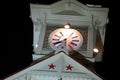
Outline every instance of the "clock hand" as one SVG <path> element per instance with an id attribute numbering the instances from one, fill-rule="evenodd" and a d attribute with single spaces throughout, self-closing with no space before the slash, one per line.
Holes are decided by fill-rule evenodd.
<path id="1" fill-rule="evenodd" d="M 71 51 L 72 49 L 73 51 L 73 48 L 69 43 L 68 45 Z"/>
<path id="2" fill-rule="evenodd" d="M 63 41 L 59 41 L 57 42 L 52 43 L 55 45 L 61 43 Z"/>

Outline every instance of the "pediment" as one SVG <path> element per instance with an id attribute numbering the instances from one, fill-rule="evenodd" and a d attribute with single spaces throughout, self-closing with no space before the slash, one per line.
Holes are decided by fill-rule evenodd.
<path id="1" fill-rule="evenodd" d="M 82 3 L 77 0 L 59 0 L 59 1 L 49 5 L 32 4 L 31 5 L 31 12 L 33 19 L 40 17 L 42 20 L 43 15 L 47 16 L 48 17 L 52 15 L 56 15 L 56 14 L 61 15 L 75 16 L 79 17 L 77 16 L 82 17 L 89 17 L 94 18 L 90 20 L 93 20 L 96 24 L 96 20 L 97 21 L 100 23 L 96 25 L 100 26 L 102 29 L 103 27 L 106 23 L 108 13 L 109 9 L 108 8 L 104 8 L 97 6 L 99 7 L 93 6 L 91 7 Z M 54 17 L 56 18 L 58 16 Z M 80 19 L 82 20 L 81 17 Z"/>
<path id="2" fill-rule="evenodd" d="M 81 3 L 76 0 L 62 0 L 60 1 L 50 5 L 51 11 L 51 13 L 55 14 L 68 15 L 72 15 L 81 16 L 85 15 L 86 11 L 84 10 L 88 7 L 87 6 Z"/>
<path id="3" fill-rule="evenodd" d="M 21 71 L 21 72 L 16 73 L 16 74 L 9 77 L 4 80 L 27 80 L 25 79 L 36 80 L 41 79 L 41 80 L 45 79 L 43 80 L 59 80 L 57 79 L 62 78 L 63 80 L 67 80 L 65 79 L 69 78 L 69 80 L 77 80 L 75 79 L 79 80 L 82 79 L 97 80 L 103 80 L 100 77 L 85 67 L 81 64 L 80 64 L 73 59 L 64 53 L 62 52 L 58 54 L 57 54 L 45 59 L 46 60 L 39 61 L 38 63 L 31 66 L 26 69 Z"/>
<path id="4" fill-rule="evenodd" d="M 61 11 L 57 13 L 54 14 L 65 15 L 67 15 L 65 14 L 70 15 L 80 16 L 84 16 L 84 15 L 73 10 L 65 10 Z"/>

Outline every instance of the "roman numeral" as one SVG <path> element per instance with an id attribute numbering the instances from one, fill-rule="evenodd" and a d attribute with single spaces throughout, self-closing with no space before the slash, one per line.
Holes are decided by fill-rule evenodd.
<path id="1" fill-rule="evenodd" d="M 55 41 L 59 41 L 59 39 L 52 39 Z"/>
<path id="2" fill-rule="evenodd" d="M 61 38 L 61 36 L 55 35 L 56 37 Z"/>
<path id="3" fill-rule="evenodd" d="M 72 45 L 77 46 L 77 44 L 72 42 L 71 43 Z"/>
<path id="4" fill-rule="evenodd" d="M 71 40 L 74 42 L 79 42 L 79 40 Z"/>
<path id="5" fill-rule="evenodd" d="M 63 36 L 64 36 L 62 32 L 59 33 Z"/>
<path id="6" fill-rule="evenodd" d="M 71 38 L 73 39 L 78 37 L 79 36 L 75 36 L 73 37 Z"/>
<path id="7" fill-rule="evenodd" d="M 69 37 L 70 37 L 74 34 L 72 32 Z"/>

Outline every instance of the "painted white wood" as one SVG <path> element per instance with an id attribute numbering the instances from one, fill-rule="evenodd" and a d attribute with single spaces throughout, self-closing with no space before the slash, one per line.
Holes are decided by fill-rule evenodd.
<path id="1" fill-rule="evenodd" d="M 88 56 L 87 54 L 88 58 L 90 55 L 92 58 L 93 54 L 93 46 L 94 48 L 93 42 L 94 44 L 93 39 L 93 28 L 89 27 L 88 32 L 88 41 L 87 48 L 87 52 Z"/>
<path id="2" fill-rule="evenodd" d="M 37 79 L 44 80 L 59 80 L 57 79 L 62 78 L 62 80 L 81 80 L 79 79 L 88 80 L 102 80 L 101 78 L 94 73 L 92 72 L 88 69 L 79 63 L 75 61 L 75 60 L 71 58 L 67 55 L 65 53 L 61 52 L 61 53 L 55 55 L 51 57 L 36 64 L 32 66 L 17 73 L 9 77 L 8 77 L 5 79 L 3 80 L 39 80 Z M 53 70 L 49 69 L 48 65 L 51 64 L 51 63 L 55 65 L 55 69 Z M 67 69 L 66 71 L 66 65 L 68 65 L 68 64 L 72 66 L 73 67 L 72 70 L 68 71 Z"/>
<path id="3" fill-rule="evenodd" d="M 44 38 L 45 35 L 46 25 L 54 25 L 58 24 L 63 25 L 69 22 L 73 25 L 82 26 L 82 27 L 87 26 L 89 29 L 88 36 L 89 34 L 88 38 L 87 51 L 80 52 L 86 57 L 93 57 L 93 52 L 92 50 L 94 46 L 95 40 L 96 36 L 95 38 L 94 31 L 95 29 L 99 29 L 101 38 L 102 40 L 103 46 L 104 44 L 105 34 L 106 24 L 107 24 L 109 8 L 105 8 L 100 6 L 94 6 L 96 5 L 89 6 L 85 5 L 80 2 L 76 0 L 61 0 L 49 5 L 35 4 L 30 4 L 31 12 L 31 17 L 34 23 L 34 32 L 33 37 L 34 35 L 33 44 L 34 50 L 33 50 L 35 54 L 42 54 Z M 102 57 L 98 55 L 97 58 L 97 59 L 102 60 Z M 35 47 L 37 43 L 38 47 Z M 47 50 L 46 51 L 47 53 Z"/>
<path id="4" fill-rule="evenodd" d="M 39 55 L 33 54 L 32 57 L 33 61 L 38 59 L 46 55 Z"/>

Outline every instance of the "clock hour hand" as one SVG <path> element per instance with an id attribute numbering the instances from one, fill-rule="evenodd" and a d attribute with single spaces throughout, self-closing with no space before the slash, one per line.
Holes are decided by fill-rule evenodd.
<path id="1" fill-rule="evenodd" d="M 52 43 L 55 45 L 61 43 L 63 41 L 59 41 L 57 42 Z"/>

